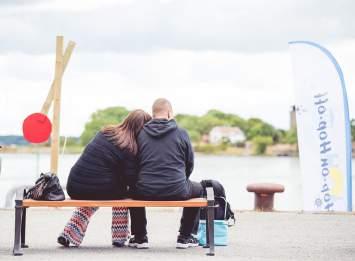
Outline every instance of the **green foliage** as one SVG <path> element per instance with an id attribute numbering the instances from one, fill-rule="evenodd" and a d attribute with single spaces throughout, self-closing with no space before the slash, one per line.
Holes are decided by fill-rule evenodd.
<path id="1" fill-rule="evenodd" d="M 191 140 L 194 142 L 197 142 L 201 140 L 201 134 L 196 127 L 197 124 L 199 120 L 199 117 L 185 114 L 177 114 L 175 118 L 180 127 L 185 129 L 187 130 Z"/>
<path id="2" fill-rule="evenodd" d="M 217 110 L 210 110 L 205 114 L 201 117 L 184 114 L 179 114 L 175 117 L 179 126 L 186 129 L 190 136 L 192 141 L 196 142 L 200 141 L 203 135 L 208 135 L 212 128 L 218 126 L 235 126 L 245 130 L 247 125 L 246 121 L 238 116 L 237 115 L 225 113 Z"/>
<path id="3" fill-rule="evenodd" d="M 223 125 L 224 121 L 223 120 L 207 114 L 206 114 L 199 118 L 199 119 L 196 123 L 196 128 L 198 132 L 202 135 L 205 134 L 209 134 L 209 133 L 213 127 Z"/>
<path id="4" fill-rule="evenodd" d="M 209 144 L 199 144 L 195 146 L 194 150 L 197 152 L 209 154 L 219 153 L 217 152 L 225 151 L 227 149 L 228 145 L 226 144 L 215 145 Z"/>
<path id="5" fill-rule="evenodd" d="M 117 124 L 123 121 L 123 119 L 127 116 L 129 112 L 126 108 L 122 107 L 110 107 L 103 110 L 99 110 L 92 114 L 91 117 L 90 121 L 85 124 L 85 128 L 83 132 L 80 137 L 80 140 L 82 145 L 86 145 L 101 128 L 107 125 L 113 124 Z"/>
<path id="6" fill-rule="evenodd" d="M 355 119 L 352 119 L 351 122 L 351 133 L 352 141 L 355 141 Z"/>
<path id="7" fill-rule="evenodd" d="M 256 118 L 252 118 L 247 121 L 247 125 L 246 134 L 247 140 L 253 140 L 255 137 L 260 136 L 268 136 L 272 138 L 272 143 L 276 143 L 280 141 L 282 135 L 280 131 L 275 129 L 272 125 L 269 124 L 264 122 L 260 119 Z"/>
<path id="8" fill-rule="evenodd" d="M 194 130 L 188 130 L 187 128 L 189 136 L 192 142 L 199 142 L 201 140 L 201 136 L 199 132 Z"/>
<path id="9" fill-rule="evenodd" d="M 260 155 L 265 153 L 267 146 L 272 144 L 273 142 L 273 138 L 270 136 L 255 136 L 252 141 L 255 148 L 255 154 Z"/>
<path id="10" fill-rule="evenodd" d="M 245 134 L 247 140 L 252 141 L 256 144 L 256 154 L 264 153 L 267 145 L 278 143 L 288 143 L 293 144 L 297 142 L 297 134 L 296 130 L 287 131 L 274 128 L 273 126 L 257 118 L 251 118 L 246 120 L 234 114 L 221 112 L 223 111 L 212 109 L 202 116 L 198 116 L 185 114 L 178 114 L 175 118 L 179 126 L 187 130 L 191 139 L 195 144 L 199 144 L 201 142 L 203 135 L 208 135 L 212 128 L 218 126 L 224 126 L 239 127 Z M 84 131 L 80 138 L 80 143 L 85 146 L 99 130 L 104 126 L 110 124 L 116 124 L 121 122 L 126 117 L 129 112 L 125 107 L 111 107 L 103 110 L 99 110 L 91 115 L 90 121 L 86 123 Z M 206 146 L 198 145 L 197 150 L 208 151 L 219 150 L 224 149 L 217 146 Z M 355 120 L 353 120 L 351 126 L 353 139 L 354 141 L 355 133 Z M 226 141 L 221 144 L 226 147 L 229 146 L 228 141 Z M 243 147 L 243 143 L 238 145 Z M 75 143 L 74 139 L 72 142 Z"/>
<path id="11" fill-rule="evenodd" d="M 245 131 L 247 128 L 247 121 L 237 115 L 228 113 L 226 113 L 216 110 L 209 110 L 206 115 L 213 117 L 223 122 L 223 125 L 227 126 L 238 127 L 242 130 Z"/>
<path id="12" fill-rule="evenodd" d="M 297 129 L 292 129 L 290 130 L 285 132 L 285 134 L 282 140 L 283 143 L 292 144 L 296 144 L 298 141 L 297 133 Z"/>

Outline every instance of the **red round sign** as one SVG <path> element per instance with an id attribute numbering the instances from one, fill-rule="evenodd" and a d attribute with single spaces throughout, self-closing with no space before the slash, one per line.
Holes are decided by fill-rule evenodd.
<path id="1" fill-rule="evenodd" d="M 23 135 L 26 140 L 31 143 L 41 143 L 46 141 L 49 139 L 52 127 L 51 123 L 47 116 L 45 114 L 39 113 L 35 113 L 30 115 L 24 120 L 23 125 Z"/>

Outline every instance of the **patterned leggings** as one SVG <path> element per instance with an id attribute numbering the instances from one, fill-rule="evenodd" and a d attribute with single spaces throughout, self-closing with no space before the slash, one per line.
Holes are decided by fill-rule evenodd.
<path id="1" fill-rule="evenodd" d="M 92 215 L 100 208 L 97 207 L 77 207 L 74 211 L 64 230 L 60 235 L 68 240 L 72 245 L 77 246 L 81 244 L 86 232 L 88 224 Z M 111 228 L 112 236 L 112 242 L 124 243 L 127 239 L 129 235 L 128 222 L 128 209 L 121 207 L 112 207 L 112 224 Z"/>

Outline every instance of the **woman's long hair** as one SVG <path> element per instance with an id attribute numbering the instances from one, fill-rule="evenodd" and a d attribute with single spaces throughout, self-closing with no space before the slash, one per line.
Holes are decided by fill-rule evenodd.
<path id="1" fill-rule="evenodd" d="M 138 150 L 136 139 L 139 132 L 143 127 L 145 123 L 152 119 L 149 114 L 142 110 L 134 110 L 128 114 L 128 115 L 121 124 L 115 125 L 110 125 L 105 127 L 101 130 L 104 135 L 112 142 L 121 149 L 126 150 L 136 155 Z"/>

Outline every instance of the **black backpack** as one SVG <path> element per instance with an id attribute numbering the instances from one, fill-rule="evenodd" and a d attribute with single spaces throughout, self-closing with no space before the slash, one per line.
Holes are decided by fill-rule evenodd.
<path id="1" fill-rule="evenodd" d="M 206 187 L 213 187 L 215 200 L 215 220 L 233 220 L 233 224 L 235 224 L 235 217 L 234 213 L 231 209 L 230 203 L 226 200 L 226 196 L 224 187 L 221 183 L 215 180 L 203 180 L 202 179 L 201 184 L 203 188 L 204 197 L 206 197 L 207 193 L 206 191 Z M 200 214 L 200 219 L 202 220 L 206 220 L 206 209 L 201 209 Z"/>

